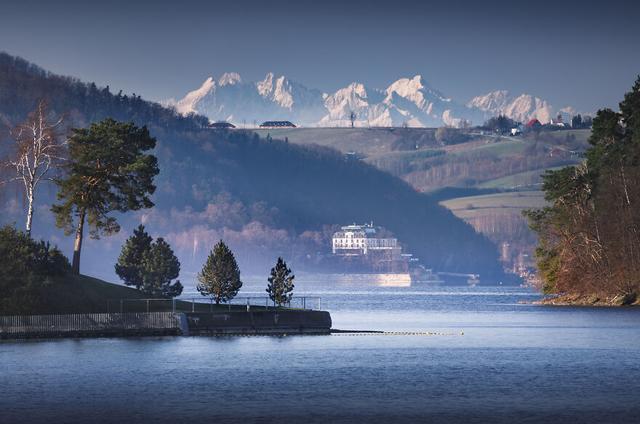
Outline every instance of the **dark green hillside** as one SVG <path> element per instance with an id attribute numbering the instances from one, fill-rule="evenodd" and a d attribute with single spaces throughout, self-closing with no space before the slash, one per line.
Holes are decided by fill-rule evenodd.
<path id="1" fill-rule="evenodd" d="M 38 313 L 81 313 L 106 312 L 108 308 L 107 301 L 112 300 L 113 305 L 109 305 L 112 311 L 117 311 L 120 299 L 141 299 L 149 296 L 129 287 L 113 284 L 94 278 L 82 275 L 67 275 L 45 290 L 44 295 L 46 301 L 43 307 L 38 309 Z"/>
<path id="2" fill-rule="evenodd" d="M 296 145 L 241 131 L 213 131 L 202 127 L 205 121 L 202 117 L 180 117 L 172 111 L 134 96 L 115 95 L 94 85 L 50 74 L 20 59 L 0 53 L 0 119 L 12 124 L 23 118 L 39 98 L 45 97 L 56 112 L 65 113 L 78 125 L 107 117 L 123 120 L 132 120 L 139 125 L 147 125 L 158 141 L 156 151 L 160 168 L 154 210 L 121 218 L 123 229 L 131 228 L 140 221 L 142 214 L 150 230 L 169 238 L 188 272 L 197 272 L 207 251 L 219 238 L 224 238 L 236 250 L 243 269 L 262 269 L 280 254 L 290 259 L 298 267 L 313 266 L 315 259 L 329 251 L 328 236 L 332 225 L 373 220 L 394 232 L 405 245 L 428 265 L 441 270 L 477 272 L 498 276 L 500 272 L 495 246 L 429 197 L 418 193 L 403 181 L 360 161 L 347 160 L 337 151 L 325 147 Z M 112 269 L 118 247 L 101 252 L 99 264 L 88 246 L 85 267 L 100 266 L 107 272 Z"/>

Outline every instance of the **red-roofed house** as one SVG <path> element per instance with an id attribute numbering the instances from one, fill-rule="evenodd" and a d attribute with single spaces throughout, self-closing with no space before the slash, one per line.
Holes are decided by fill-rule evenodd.
<path id="1" fill-rule="evenodd" d="M 530 129 L 538 129 L 542 127 L 542 125 L 539 120 L 534 118 L 535 119 L 531 119 L 526 125 L 527 128 Z"/>

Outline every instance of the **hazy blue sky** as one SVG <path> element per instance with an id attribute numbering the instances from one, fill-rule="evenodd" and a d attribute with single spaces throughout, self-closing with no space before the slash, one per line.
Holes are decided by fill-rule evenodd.
<path id="1" fill-rule="evenodd" d="M 634 0 L 620 0 L 567 2 L 539 0 L 527 2 L 505 1 L 450 0 L 437 2 L 415 0 L 371 1 L 261 1 L 229 0 L 222 3 L 193 0 L 167 1 L 66 1 L 0 0 L 0 49 L 23 57 L 48 69 L 157 100 L 181 95 L 199 85 L 209 75 L 216 77 L 226 71 L 238 71 L 246 81 L 260 79 L 269 71 L 280 73 L 309 86 L 330 92 L 355 80 L 382 89 L 399 77 L 422 74 L 433 86 L 461 102 L 494 89 L 507 89 L 515 93 L 527 92 L 547 99 L 556 106 L 575 105 L 579 110 L 590 111 L 602 106 L 615 106 L 640 72 L 640 8 Z"/>

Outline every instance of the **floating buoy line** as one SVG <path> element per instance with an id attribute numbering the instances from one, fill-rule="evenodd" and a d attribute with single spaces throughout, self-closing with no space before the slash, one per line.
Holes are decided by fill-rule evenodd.
<path id="1" fill-rule="evenodd" d="M 332 331 L 332 335 L 341 336 L 463 336 L 465 331 L 447 333 L 443 332 L 419 331 L 418 332 L 414 331 L 350 331 L 339 330 L 335 331 Z"/>

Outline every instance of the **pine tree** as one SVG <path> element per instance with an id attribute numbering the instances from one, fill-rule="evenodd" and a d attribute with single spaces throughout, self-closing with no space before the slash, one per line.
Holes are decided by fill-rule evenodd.
<path id="1" fill-rule="evenodd" d="M 92 238 L 99 238 L 100 234 L 109 235 L 118 232 L 120 228 L 115 218 L 109 215 L 112 211 L 123 212 L 154 206 L 149 196 L 156 190 L 152 180 L 159 172 L 155 156 L 143 153 L 154 148 L 156 143 L 146 127 L 139 128 L 132 123 L 121 123 L 109 118 L 93 124 L 87 129 L 74 129 L 68 143 L 70 163 L 67 167 L 68 175 L 64 178 L 56 181 L 59 191 L 57 196 L 61 203 L 52 206 L 52 210 L 56 217 L 56 225 L 69 234 L 75 231 L 75 238 L 72 265 L 72 271 L 78 275 L 80 268 L 80 260 L 85 220 L 90 225 Z"/>
<path id="2" fill-rule="evenodd" d="M 209 255 L 205 264 L 202 270 L 198 275 L 198 281 L 197 290 L 204 296 L 209 296 L 218 304 L 221 302 L 226 302 L 234 298 L 242 286 L 240 278 L 240 271 L 233 253 L 224 242 L 220 240 Z"/>
<path id="3" fill-rule="evenodd" d="M 139 290 L 142 286 L 143 282 L 142 269 L 141 267 L 144 254 L 151 249 L 151 245 L 153 240 L 145 230 L 145 226 L 141 225 L 134 231 L 132 236 L 128 238 L 123 246 L 115 268 L 116 274 L 123 280 L 126 285 L 134 286 Z"/>
<path id="4" fill-rule="evenodd" d="M 179 275 L 180 269 L 180 264 L 169 244 L 164 239 L 160 237 L 144 253 L 142 258 L 141 269 L 142 283 L 141 290 L 144 292 L 154 296 L 173 297 L 180 295 L 183 289 L 182 285 L 179 280 L 172 284 L 172 280 L 176 279 Z"/>
<path id="5" fill-rule="evenodd" d="M 275 266 L 271 271 L 270 277 L 268 279 L 268 285 L 266 291 L 269 295 L 270 299 L 274 301 L 279 306 L 289 303 L 293 295 L 294 286 L 293 281 L 295 277 L 292 273 L 292 270 L 288 268 L 286 262 L 280 257 L 279 257 Z"/>
<path id="6" fill-rule="evenodd" d="M 593 294 L 600 296 L 623 296 L 624 302 L 633 301 L 640 292 L 640 216 L 638 207 L 640 199 L 640 78 L 638 78 L 631 91 L 625 95 L 618 112 L 608 109 L 599 110 L 592 124 L 592 129 L 585 161 L 579 165 L 546 172 L 543 176 L 543 189 L 548 206 L 540 210 L 526 211 L 531 227 L 537 233 L 539 246 L 536 251 L 537 262 L 545 293 Z"/>

